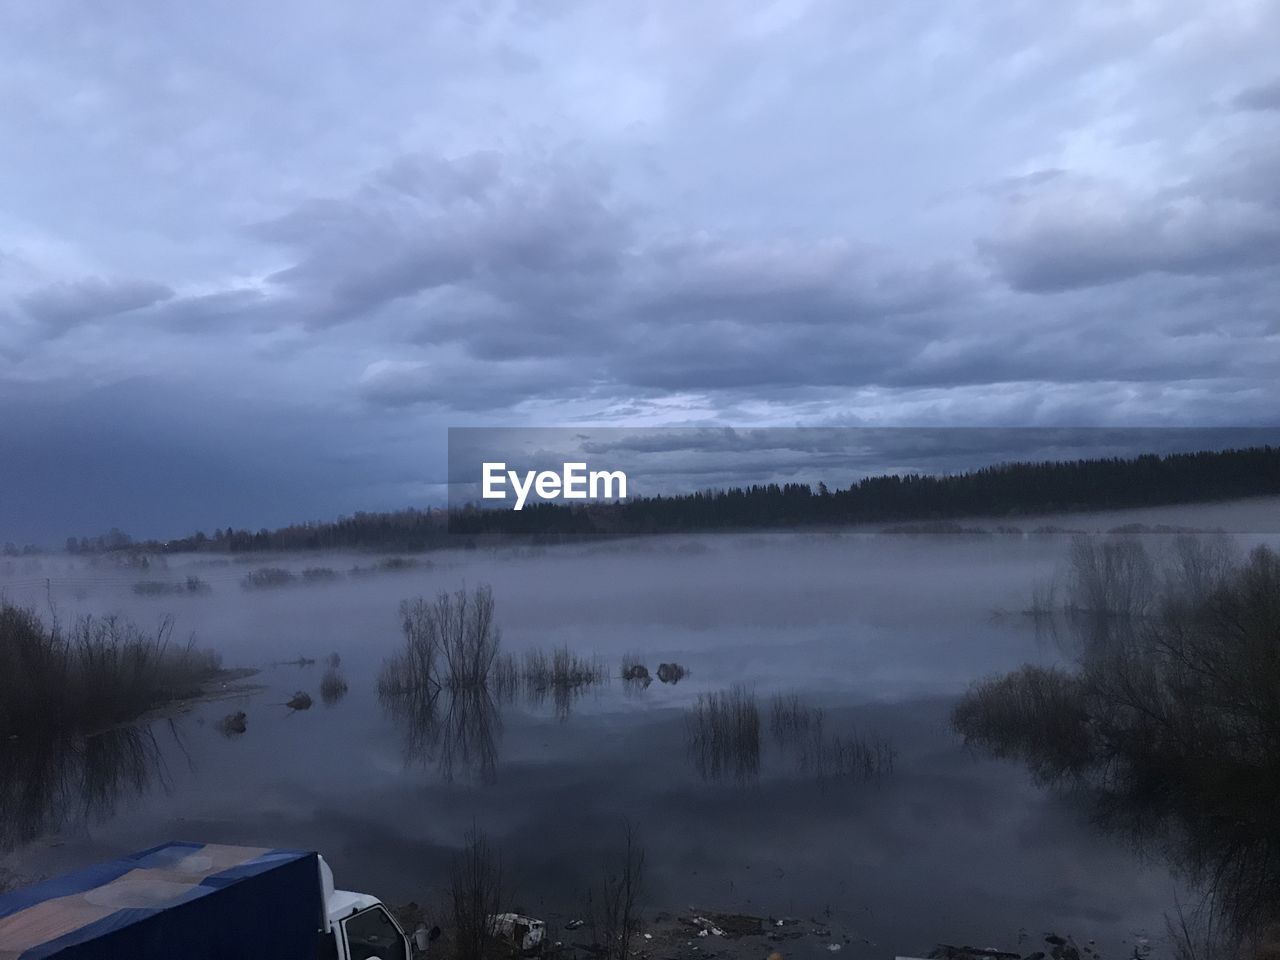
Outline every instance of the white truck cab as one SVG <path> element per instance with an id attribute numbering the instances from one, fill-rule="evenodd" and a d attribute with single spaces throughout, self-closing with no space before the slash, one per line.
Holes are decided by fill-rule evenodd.
<path id="1" fill-rule="evenodd" d="M 425 953 L 430 935 L 421 927 L 412 937 L 406 935 L 396 919 L 380 900 L 368 894 L 335 889 L 332 871 L 322 856 L 318 858 L 326 913 L 327 927 L 319 960 L 410 960 Z"/>

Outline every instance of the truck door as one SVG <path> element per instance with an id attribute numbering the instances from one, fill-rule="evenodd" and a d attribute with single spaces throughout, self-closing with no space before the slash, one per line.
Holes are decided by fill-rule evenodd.
<path id="1" fill-rule="evenodd" d="M 382 906 L 374 906 L 351 916 L 342 922 L 342 930 L 346 945 L 346 957 L 350 960 L 410 960 L 407 943 L 398 925 Z"/>

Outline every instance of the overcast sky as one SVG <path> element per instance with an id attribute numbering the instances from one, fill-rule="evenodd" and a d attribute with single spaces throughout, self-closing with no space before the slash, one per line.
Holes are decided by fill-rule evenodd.
<path id="1" fill-rule="evenodd" d="M 192 5 L 126 0 L 100 4 L 39 0 L 0 7 L 0 539 L 46 539 L 118 525 L 143 535 L 279 523 L 438 500 L 447 425 L 709 425 L 1198 425 L 1275 423 L 1280 390 L 1280 0 L 848 2 L 342 2 L 318 0 Z"/>

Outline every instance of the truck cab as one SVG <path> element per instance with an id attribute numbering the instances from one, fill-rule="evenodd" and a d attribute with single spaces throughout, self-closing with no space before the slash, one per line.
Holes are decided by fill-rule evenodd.
<path id="1" fill-rule="evenodd" d="M 407 936 L 396 919 L 380 900 L 368 894 L 335 889 L 332 872 L 324 858 L 318 857 L 328 927 L 322 937 L 320 960 L 413 960 L 425 951 L 428 938 L 425 930 L 416 931 L 413 937 Z"/>

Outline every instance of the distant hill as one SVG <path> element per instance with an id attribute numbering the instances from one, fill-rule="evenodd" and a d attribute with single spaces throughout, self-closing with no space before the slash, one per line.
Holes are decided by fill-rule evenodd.
<path id="1" fill-rule="evenodd" d="M 67 542 L 71 552 L 100 552 L 126 549 L 165 552 L 211 551 L 224 552 L 319 550 L 327 549 L 414 552 L 452 546 L 477 538 L 552 541 L 596 534 L 619 536 L 667 533 L 944 520 L 975 516 L 1014 517 L 1022 515 L 1219 501 L 1280 494 L 1280 447 L 1263 446 L 1232 450 L 1084 460 L 1001 464 L 954 475 L 887 475 L 864 478 L 845 488 L 829 488 L 824 484 L 771 484 L 585 505 L 529 504 L 521 511 L 468 508 L 451 512 L 413 509 L 387 513 L 360 513 L 331 522 L 310 523 L 254 532 L 229 528 L 169 541 L 134 542 L 114 531 L 112 536 Z"/>

